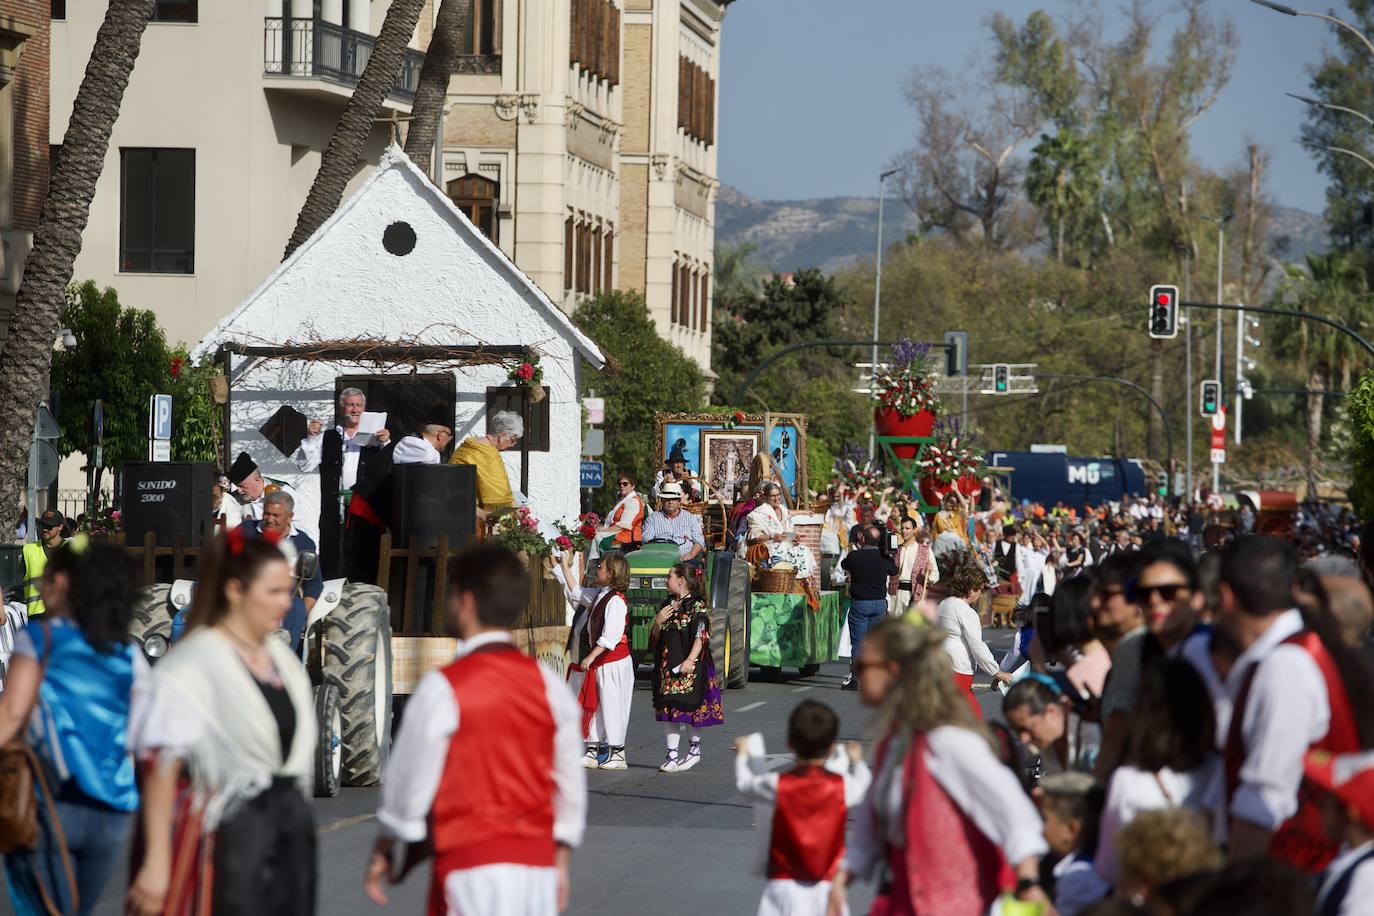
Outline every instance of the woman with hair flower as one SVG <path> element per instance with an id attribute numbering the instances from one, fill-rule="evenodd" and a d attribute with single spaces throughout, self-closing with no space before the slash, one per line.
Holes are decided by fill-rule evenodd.
<path id="1" fill-rule="evenodd" d="M 680 562 L 672 567 L 667 578 L 669 596 L 654 618 L 649 640 L 654 664 L 653 695 L 656 720 L 665 723 L 667 757 L 660 770 L 668 773 L 685 772 L 701 761 L 701 729 L 724 723 L 722 695 L 710 652 L 710 613 L 702 594 L 701 571 L 688 563 Z M 679 751 L 683 731 L 690 733 L 689 752 L 683 757 Z"/>

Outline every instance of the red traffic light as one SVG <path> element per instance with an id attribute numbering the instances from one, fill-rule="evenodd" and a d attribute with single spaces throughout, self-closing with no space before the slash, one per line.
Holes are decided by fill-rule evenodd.
<path id="1" fill-rule="evenodd" d="M 1171 298 L 1170 294 L 1166 292 L 1159 292 L 1156 297 L 1156 301 L 1158 305 L 1166 306 L 1170 304 Z"/>

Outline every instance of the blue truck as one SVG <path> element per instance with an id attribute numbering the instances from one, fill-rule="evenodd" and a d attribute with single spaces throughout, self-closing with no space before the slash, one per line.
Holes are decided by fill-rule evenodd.
<path id="1" fill-rule="evenodd" d="M 1029 500 L 1050 506 L 1062 501 L 1065 505 L 1080 509 L 1085 505 L 1095 506 L 1106 501 L 1120 500 L 1123 495 L 1138 496 L 1148 492 L 1147 475 L 1138 460 L 1127 458 L 1072 456 L 1058 451 L 990 451 L 987 455 L 988 466 L 1010 470 L 1011 495 L 1014 501 Z"/>

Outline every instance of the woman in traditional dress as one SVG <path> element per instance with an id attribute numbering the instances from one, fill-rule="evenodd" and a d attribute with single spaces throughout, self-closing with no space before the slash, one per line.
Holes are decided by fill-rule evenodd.
<path id="1" fill-rule="evenodd" d="M 143 803 L 126 912 L 139 916 L 186 916 L 190 914 L 288 916 L 314 913 L 317 865 L 315 824 L 309 802 L 317 732 L 309 676 L 284 641 L 271 635 L 290 607 L 294 582 L 287 562 L 271 537 L 249 538 L 236 528 L 211 542 L 202 555 L 201 575 L 185 635 L 134 692 L 129 738 L 142 774 Z"/>
<path id="2" fill-rule="evenodd" d="M 710 613 L 702 594 L 701 574 L 694 566 L 680 562 L 671 568 L 666 582 L 670 597 L 663 604 L 654 619 L 650 634 L 654 662 L 653 695 L 656 720 L 665 723 L 667 755 L 659 770 L 670 773 L 684 772 L 701 761 L 701 729 L 724 723 L 722 696 L 710 649 Z M 683 731 L 689 734 L 689 750 L 684 756 L 679 752 Z"/>
<path id="3" fill-rule="evenodd" d="M 933 538 L 933 548 L 937 558 L 943 559 L 948 554 L 969 552 L 971 548 L 968 531 L 969 520 L 966 502 L 958 490 L 952 490 L 943 497 L 941 511 L 935 514 L 932 522 Z"/>
<path id="4" fill-rule="evenodd" d="M 83 533 L 52 552 L 39 586 L 46 613 L 18 631 L 0 703 L 0 747 L 27 730 L 27 741 L 39 760 L 49 793 L 37 794 L 39 837 L 33 849 L 15 849 L 3 857 L 14 912 L 26 916 L 57 912 L 83 916 L 93 910 L 104 886 L 121 859 L 121 847 L 138 800 L 133 765 L 125 750 L 131 693 L 134 683 L 147 676 L 148 667 L 142 653 L 127 639 L 136 587 L 123 549 L 110 543 L 90 543 Z M 70 856 L 71 876 L 64 865 Z"/>
<path id="5" fill-rule="evenodd" d="M 604 538 L 612 540 L 601 549 L 625 549 L 642 542 L 642 527 L 645 514 L 644 502 L 636 490 L 636 481 L 633 475 L 622 472 L 616 480 L 620 498 L 605 519 L 605 526 L 597 531 L 596 540 L 598 545 L 604 544 Z"/>
<path id="6" fill-rule="evenodd" d="M 796 535 L 791 523 L 790 512 L 783 503 L 781 487 L 775 481 L 762 484 L 761 492 L 763 499 L 762 503 L 752 510 L 747 517 L 746 559 L 757 566 L 769 560 L 777 549 L 794 540 Z"/>
<path id="7" fill-rule="evenodd" d="M 1039 884 L 1040 859 L 1047 851 L 1041 818 L 1012 771 L 995 756 L 991 736 L 974 716 L 949 675 L 949 664 L 940 632 L 888 618 L 870 630 L 859 653 L 861 700 L 878 709 L 875 777 L 857 817 L 845 861 L 835 879 L 830 913 L 842 911 L 848 880 L 887 876 L 870 912 L 896 916 L 986 913 L 1003 890 L 1013 888 L 1019 900 L 1050 903 Z"/>
<path id="8" fill-rule="evenodd" d="M 893 584 L 890 614 L 903 617 L 915 625 L 923 625 L 934 620 L 936 608 L 927 602 L 926 597 L 929 584 L 939 582 L 940 574 L 933 552 L 923 536 L 923 529 L 915 518 L 904 514 L 900 526 L 901 543 L 897 560 L 899 573 Z"/>
<path id="9" fill-rule="evenodd" d="M 582 763 L 588 769 L 626 770 L 625 740 L 634 688 L 634 666 L 628 647 L 628 608 L 624 597 L 629 584 L 629 564 L 622 553 L 613 553 L 603 556 L 597 570 L 596 585 L 585 588 L 577 586 L 578 578 L 573 567 L 573 554 L 565 552 L 562 564 L 554 567 L 555 575 L 563 585 L 569 601 L 577 608 L 568 641 L 571 663 L 567 679 L 583 710 L 582 729 L 587 748 Z M 593 678 L 586 677 L 588 671 L 596 673 Z"/>

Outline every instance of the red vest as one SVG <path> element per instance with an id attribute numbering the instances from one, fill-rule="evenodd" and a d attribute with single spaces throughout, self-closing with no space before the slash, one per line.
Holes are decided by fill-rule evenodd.
<path id="1" fill-rule="evenodd" d="M 1319 806 L 1320 793 L 1304 780 L 1298 791 L 1298 811 L 1278 828 L 1271 841 L 1270 854 L 1311 874 L 1320 873 L 1338 853 L 1338 845 L 1328 840 L 1322 825 Z M 1285 639 L 1282 644 L 1299 646 L 1316 662 L 1325 684 L 1330 712 L 1328 733 L 1310 747 L 1336 754 L 1355 752 L 1360 749 L 1358 732 L 1346 689 L 1331 655 L 1314 632 L 1303 630 Z M 1262 659 L 1247 674 L 1234 709 L 1225 749 L 1228 800 L 1240 785 L 1240 771 L 1249 753 L 1244 741 L 1243 722 L 1252 683 Z"/>
<path id="2" fill-rule="evenodd" d="M 451 742 L 432 810 L 436 885 L 448 871 L 499 863 L 545 867 L 554 865 L 554 761 L 555 723 L 549 706 L 544 679 L 537 662 L 510 645 L 496 644 L 476 650 L 442 669 L 453 690 L 458 709 L 459 727 Z"/>
<path id="3" fill-rule="evenodd" d="M 845 847 L 845 832 L 847 812 L 843 777 L 821 767 L 802 765 L 780 775 L 772 824 L 767 873 L 768 878 L 813 882 L 833 879 Z"/>
<path id="4" fill-rule="evenodd" d="M 618 529 L 613 539 L 619 544 L 638 543 L 642 541 L 642 525 L 644 518 L 644 505 L 642 497 L 637 499 L 638 506 L 630 529 Z M 614 509 L 608 522 L 612 524 L 618 524 L 625 521 L 626 505 L 622 502 Z"/>

